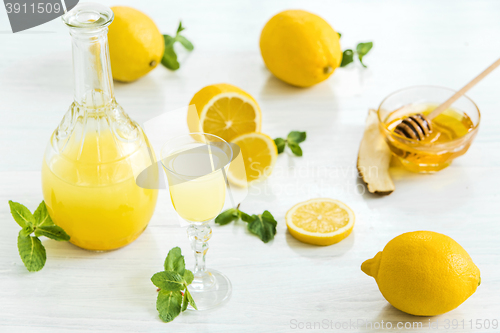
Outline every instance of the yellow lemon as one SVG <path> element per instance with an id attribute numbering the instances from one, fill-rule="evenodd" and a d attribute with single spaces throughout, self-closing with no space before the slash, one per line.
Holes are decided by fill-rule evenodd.
<path id="1" fill-rule="evenodd" d="M 164 50 L 164 40 L 162 35 L 153 21 L 145 14 L 131 7 L 119 6 L 111 7 L 114 13 L 114 20 L 109 27 L 108 37 L 109 43 L 110 60 L 112 69 L 113 78 L 118 81 L 129 82 L 136 80 L 146 74 L 157 66 L 161 61 Z"/>
<path id="2" fill-rule="evenodd" d="M 227 141 L 230 141 L 241 134 L 260 131 L 261 127 L 261 111 L 258 104 L 252 96 L 238 87 L 228 84 L 213 84 L 203 88 L 195 94 L 190 103 L 195 106 L 198 117 L 193 117 L 188 114 L 188 125 L 190 132 L 202 132 L 216 135 Z"/>
<path id="3" fill-rule="evenodd" d="M 272 172 L 278 155 L 276 146 L 272 138 L 262 133 L 254 132 L 241 135 L 233 139 L 231 142 L 238 145 L 241 150 L 243 160 L 246 173 L 243 172 L 243 168 L 230 168 L 228 174 L 228 179 L 234 184 L 241 186 L 245 186 L 251 182 L 267 178 Z"/>
<path id="4" fill-rule="evenodd" d="M 342 55 L 338 33 L 321 17 L 303 10 L 286 10 L 272 17 L 263 28 L 260 38 L 260 48 L 263 59 L 268 69 L 278 78 L 292 85 L 303 87 L 309 87 L 327 79 L 341 63 Z"/>
<path id="5" fill-rule="evenodd" d="M 355 218 L 353 211 L 345 204 L 337 200 L 326 198 L 318 198 L 302 202 L 292 207 L 287 213 L 285 218 L 288 230 L 292 236 L 302 242 L 317 245 L 331 245 L 339 242 L 347 237 L 351 232 L 354 226 Z"/>
<path id="6" fill-rule="evenodd" d="M 459 244 L 449 237 L 439 233 L 427 231 L 417 231 L 405 233 L 391 240 L 375 257 L 364 262 L 361 267 L 362 271 L 368 275 L 374 277 L 382 294 L 388 302 L 401 311 L 418 316 L 433 316 L 445 313 L 456 308 L 475 292 L 480 282 L 480 272 L 468 254 Z"/>

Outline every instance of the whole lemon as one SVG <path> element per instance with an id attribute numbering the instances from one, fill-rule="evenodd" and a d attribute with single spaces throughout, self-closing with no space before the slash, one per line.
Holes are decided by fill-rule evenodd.
<path id="1" fill-rule="evenodd" d="M 268 69 L 278 78 L 292 85 L 303 87 L 309 87 L 327 79 L 341 63 L 342 55 L 338 33 L 321 17 L 303 10 L 286 10 L 272 17 L 263 28 L 260 38 L 260 48 L 263 59 Z"/>
<path id="2" fill-rule="evenodd" d="M 449 237 L 439 233 L 427 231 L 417 231 L 402 234 L 391 240 L 375 257 L 364 262 L 361 267 L 362 271 L 368 275 L 374 277 L 382 294 L 388 302 L 401 311 L 418 316 L 433 316 L 442 314 L 456 308 L 475 292 L 480 282 L 480 272 L 468 254 L 459 244 Z"/>
<path id="3" fill-rule="evenodd" d="M 111 7 L 114 13 L 114 21 L 110 24 L 108 34 L 110 58 L 112 70 L 113 78 L 118 81 L 129 82 L 136 80 L 146 74 L 157 66 L 161 61 L 164 51 L 164 40 L 162 35 L 153 21 L 145 14 L 131 7 L 119 6 Z"/>

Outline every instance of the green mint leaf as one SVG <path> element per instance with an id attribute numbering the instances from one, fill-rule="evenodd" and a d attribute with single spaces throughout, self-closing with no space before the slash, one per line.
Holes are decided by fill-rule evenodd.
<path id="1" fill-rule="evenodd" d="M 178 35 L 175 39 L 183 45 L 188 51 L 192 51 L 194 48 L 193 44 L 186 38 L 184 36 Z"/>
<path id="2" fill-rule="evenodd" d="M 256 235 L 265 243 L 266 243 L 273 239 L 276 232 L 277 221 L 274 218 L 270 212 L 266 210 L 262 215 L 256 215 L 254 221 L 248 224 L 248 230 L 252 233 Z"/>
<path id="3" fill-rule="evenodd" d="M 178 247 L 173 247 L 168 253 L 164 263 L 164 269 L 167 271 L 173 271 L 174 269 L 174 263 L 177 262 L 180 257 L 182 257 L 181 249 Z"/>
<path id="4" fill-rule="evenodd" d="M 165 322 L 170 322 L 174 320 L 181 312 L 182 300 L 182 295 L 180 291 L 170 291 L 162 290 L 158 293 L 156 307 L 159 313 L 159 317 Z"/>
<path id="5" fill-rule="evenodd" d="M 161 61 L 162 64 L 169 69 L 173 70 L 177 70 L 180 66 L 180 65 L 177 60 L 177 56 L 176 54 L 173 46 L 176 40 L 176 39 L 168 35 L 163 35 L 165 44 L 165 47 L 164 54 Z"/>
<path id="6" fill-rule="evenodd" d="M 288 145 L 294 155 L 295 154 L 297 156 L 302 156 L 303 154 L 301 147 L 296 143 L 292 142 L 289 142 Z"/>
<path id="7" fill-rule="evenodd" d="M 196 310 L 198 310 L 195 302 L 193 298 L 192 297 L 192 296 L 187 288 L 186 287 L 185 294 L 186 295 L 188 300 L 192 307 Z"/>
<path id="8" fill-rule="evenodd" d="M 359 54 L 357 55 L 363 56 L 367 54 L 372 49 L 373 45 L 373 43 L 372 42 L 369 42 L 365 43 L 360 43 L 357 45 L 356 52 Z"/>
<path id="9" fill-rule="evenodd" d="M 30 236 L 33 231 L 34 231 L 34 227 L 30 226 L 27 226 L 23 228 L 19 233 L 20 236 L 26 237 Z"/>
<path id="10" fill-rule="evenodd" d="M 215 219 L 215 223 L 221 225 L 225 225 L 230 223 L 230 222 L 238 220 L 239 216 L 238 212 L 235 208 L 231 208 L 219 214 Z"/>
<path id="11" fill-rule="evenodd" d="M 182 256 L 176 260 L 173 264 L 173 271 L 177 273 L 182 276 L 184 274 L 185 270 L 185 260 L 183 256 Z"/>
<path id="12" fill-rule="evenodd" d="M 264 219 L 271 222 L 272 223 L 276 226 L 277 225 L 277 221 L 275 220 L 273 216 L 270 212 L 266 210 L 266 211 L 263 212 L 262 217 Z"/>
<path id="13" fill-rule="evenodd" d="M 247 227 L 250 232 L 256 235 L 263 241 L 267 243 L 268 242 L 273 239 L 276 232 L 276 226 L 277 224 L 270 212 L 266 211 L 261 215 L 250 215 L 245 213 L 238 209 L 229 209 L 222 213 L 217 217 L 215 222 L 223 225 L 240 218 L 244 221 L 248 223 Z M 185 274 L 184 280 L 188 281 Z M 224 214 L 226 216 L 220 216 Z M 186 270 L 186 272 L 192 273 Z M 188 284 L 192 282 L 191 280 Z"/>
<path id="14" fill-rule="evenodd" d="M 165 260 L 164 265 L 165 271 L 173 271 L 178 273 L 183 276 L 185 268 L 185 263 L 184 258 L 182 255 L 181 250 L 179 247 L 173 247 L 169 252 Z"/>
<path id="15" fill-rule="evenodd" d="M 179 25 L 177 30 L 177 34 L 178 34 L 182 31 L 185 30 L 185 27 L 182 26 L 182 22 L 180 20 Z"/>
<path id="16" fill-rule="evenodd" d="M 349 49 L 348 49 L 343 52 L 343 55 L 342 60 L 340 66 L 340 67 L 344 67 L 353 62 L 354 57 L 354 53 L 353 50 Z"/>
<path id="17" fill-rule="evenodd" d="M 357 46 L 356 51 L 358 55 L 359 60 L 363 67 L 367 67 L 363 62 L 363 57 L 372 49 L 373 45 L 373 43 L 372 42 L 369 42 L 365 43 L 359 43 Z"/>
<path id="18" fill-rule="evenodd" d="M 183 275 L 183 279 L 186 286 L 186 287 L 190 284 L 191 284 L 194 279 L 194 277 L 193 273 L 189 270 L 185 270 Z"/>
<path id="19" fill-rule="evenodd" d="M 241 211 L 239 211 L 239 217 L 245 222 L 249 223 L 253 221 L 254 219 L 254 217 Z"/>
<path id="20" fill-rule="evenodd" d="M 337 32 L 337 33 L 339 37 L 340 39 L 341 37 L 343 35 L 339 32 Z"/>
<path id="21" fill-rule="evenodd" d="M 172 47 L 174 44 L 176 40 L 175 38 L 169 35 L 165 34 L 164 36 L 163 34 L 164 40 L 165 48 Z"/>
<path id="22" fill-rule="evenodd" d="M 9 205 L 10 207 L 11 213 L 14 219 L 22 229 L 23 228 L 27 226 L 33 226 L 35 225 L 35 221 L 34 217 L 27 207 L 19 203 L 11 201 L 9 201 Z"/>
<path id="23" fill-rule="evenodd" d="M 300 143 L 306 140 L 306 132 L 294 131 L 293 131 L 289 133 L 287 139 L 288 142 Z"/>
<path id="24" fill-rule="evenodd" d="M 179 34 L 186 28 L 182 26 L 182 22 L 180 21 L 175 37 L 168 35 L 163 35 L 164 39 L 165 48 L 161 63 L 167 68 L 174 71 L 180 68 L 180 65 L 174 47 L 175 42 L 180 42 L 188 51 L 192 51 L 194 48 L 193 44 L 185 37 Z"/>
<path id="25" fill-rule="evenodd" d="M 249 217 L 252 219 L 247 222 L 250 223 L 254 222 L 254 220 L 259 218 L 259 216 L 255 214 L 253 214 Z"/>
<path id="26" fill-rule="evenodd" d="M 162 65 L 163 65 L 167 68 L 174 71 L 180 68 L 180 64 L 177 60 L 177 56 L 174 50 L 173 46 L 169 47 L 166 47 L 161 61 Z"/>
<path id="27" fill-rule="evenodd" d="M 45 226 L 53 226 L 55 225 L 50 216 L 47 209 L 46 205 L 44 201 L 42 201 L 39 205 L 37 209 L 35 211 L 33 215 L 35 220 L 35 225 L 36 227 Z"/>
<path id="28" fill-rule="evenodd" d="M 183 277 L 179 273 L 171 271 L 163 271 L 157 273 L 152 276 L 151 280 L 153 284 L 162 290 L 169 291 L 178 291 L 182 290 L 186 287 L 183 282 Z"/>
<path id="29" fill-rule="evenodd" d="M 37 237 L 27 236 L 23 236 L 21 230 L 18 237 L 18 248 L 20 256 L 26 268 L 31 272 L 37 271 L 41 270 L 44 266 L 46 261 L 46 252 L 44 247 L 41 242 Z"/>
<path id="30" fill-rule="evenodd" d="M 282 138 L 278 138 L 274 139 L 275 144 L 277 148 L 278 154 L 281 154 L 284 150 L 286 145 L 286 141 Z"/>
<path id="31" fill-rule="evenodd" d="M 181 312 L 183 312 L 187 309 L 189 302 L 187 295 L 187 294 L 188 293 L 184 292 L 183 298 L 182 309 L 181 307 Z"/>
<path id="32" fill-rule="evenodd" d="M 44 236 L 58 241 L 68 241 L 70 240 L 70 236 L 60 227 L 56 225 L 40 225 L 42 226 L 38 226 L 35 230 L 35 236 L 40 237 L 40 236 Z"/>

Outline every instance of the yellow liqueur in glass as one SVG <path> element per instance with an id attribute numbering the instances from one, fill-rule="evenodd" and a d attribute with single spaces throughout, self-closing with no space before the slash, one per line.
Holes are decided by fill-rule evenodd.
<path id="1" fill-rule="evenodd" d="M 220 212 L 224 206 L 226 190 L 226 185 L 223 173 L 218 170 L 227 163 L 227 155 L 223 150 L 215 146 L 206 146 L 203 144 L 194 143 L 185 146 L 183 150 L 171 153 L 170 155 L 162 160 L 169 182 L 169 189 L 172 202 L 177 213 L 185 220 L 191 222 L 204 222 L 214 219 Z M 205 159 L 207 163 L 205 166 L 200 165 L 200 161 Z M 190 167 L 190 171 L 185 169 Z"/>

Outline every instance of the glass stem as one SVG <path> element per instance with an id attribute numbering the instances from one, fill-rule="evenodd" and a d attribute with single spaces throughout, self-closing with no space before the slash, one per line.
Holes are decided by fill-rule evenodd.
<path id="1" fill-rule="evenodd" d="M 187 230 L 187 232 L 195 257 L 194 279 L 191 285 L 192 289 L 206 289 L 212 287 L 213 283 L 213 278 L 206 271 L 206 261 L 205 257 L 209 248 L 208 241 L 212 235 L 212 231 L 210 225 L 207 223 L 199 225 L 190 225 Z"/>

